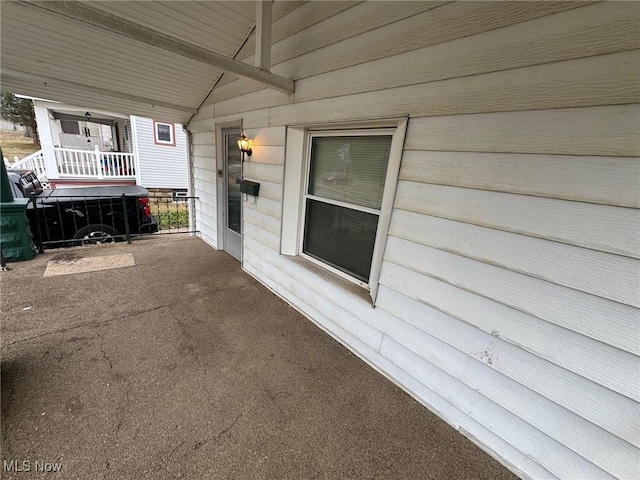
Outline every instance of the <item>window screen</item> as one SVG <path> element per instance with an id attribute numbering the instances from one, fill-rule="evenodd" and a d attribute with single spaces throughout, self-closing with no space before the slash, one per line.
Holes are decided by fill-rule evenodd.
<path id="1" fill-rule="evenodd" d="M 311 148 L 303 243 L 303 253 L 361 281 L 367 283 L 369 278 L 392 138 L 392 135 L 354 135 L 350 136 L 314 136 L 311 140 Z"/>

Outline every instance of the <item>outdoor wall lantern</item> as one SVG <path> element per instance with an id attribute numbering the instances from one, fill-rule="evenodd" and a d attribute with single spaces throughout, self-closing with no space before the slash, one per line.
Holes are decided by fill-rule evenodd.
<path id="1" fill-rule="evenodd" d="M 250 140 L 242 133 L 239 139 L 238 140 L 238 146 L 240 150 L 243 154 L 243 160 L 245 152 L 249 158 L 252 154 L 252 150 L 250 146 Z"/>

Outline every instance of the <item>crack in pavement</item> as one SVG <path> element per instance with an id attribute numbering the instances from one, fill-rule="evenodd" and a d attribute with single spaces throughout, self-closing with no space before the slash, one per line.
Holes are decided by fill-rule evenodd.
<path id="1" fill-rule="evenodd" d="M 124 377 L 121 379 L 126 383 L 127 387 L 123 389 L 124 393 L 124 402 L 117 407 L 115 412 L 115 416 L 118 422 L 113 433 L 117 440 L 124 424 L 124 418 L 127 408 L 130 404 L 130 393 L 132 389 L 131 383 Z M 100 338 L 100 349 L 103 359 L 108 362 L 110 375 L 113 381 L 117 381 L 116 374 L 113 373 L 113 362 L 108 355 L 104 346 L 105 332 L 103 332 Z"/>
<path id="2" fill-rule="evenodd" d="M 2 346 L 2 348 L 7 348 L 17 344 L 26 342 L 40 338 L 89 326 L 99 326 L 128 318 L 134 316 L 159 310 L 165 308 L 184 303 L 198 297 L 198 295 L 193 295 L 195 296 L 188 297 L 169 303 L 150 308 L 128 313 L 100 321 L 91 321 L 58 330 L 47 332 L 11 342 Z"/>
<path id="3" fill-rule="evenodd" d="M 113 368 L 113 364 L 110 358 L 108 357 L 104 348 L 104 332 L 101 337 L 100 344 L 100 350 L 102 354 L 103 359 L 105 359 L 109 364 L 109 369 L 112 370 Z"/>
<path id="4" fill-rule="evenodd" d="M 175 465 L 175 463 L 172 463 L 171 460 L 173 456 L 177 451 L 179 449 L 186 443 L 186 440 L 184 440 L 174 448 L 172 449 L 170 453 L 169 452 L 168 460 L 163 466 L 166 472 L 170 474 L 173 478 L 179 478 L 180 476 L 179 474 L 177 475 L 169 469 L 169 465 Z"/>
<path id="5" fill-rule="evenodd" d="M 235 425 L 242 415 L 243 414 L 239 414 L 234 420 L 230 426 L 225 429 L 222 430 L 216 437 L 216 439 L 220 438 L 223 435 L 229 432 Z"/>

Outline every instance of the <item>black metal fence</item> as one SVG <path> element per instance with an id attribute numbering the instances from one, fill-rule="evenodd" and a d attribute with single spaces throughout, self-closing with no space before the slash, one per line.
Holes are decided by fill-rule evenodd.
<path id="1" fill-rule="evenodd" d="M 150 196 L 120 195 L 108 196 L 57 195 L 55 190 L 48 194 L 32 195 L 27 210 L 27 215 L 36 246 L 41 253 L 45 248 L 122 241 L 130 242 L 135 237 L 161 234 L 198 233 L 191 228 L 190 215 L 196 197 L 164 195 L 160 196 Z"/>
<path id="2" fill-rule="evenodd" d="M 148 197 L 150 211 L 152 215 L 156 220 L 158 224 L 158 234 L 197 233 L 197 230 L 192 230 L 191 227 L 196 222 L 190 222 L 190 215 L 194 210 L 193 206 L 198 197 L 194 197 L 173 195 L 156 195 Z"/>

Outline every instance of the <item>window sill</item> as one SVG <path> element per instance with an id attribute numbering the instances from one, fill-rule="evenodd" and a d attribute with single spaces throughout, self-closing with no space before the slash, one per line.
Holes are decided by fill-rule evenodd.
<path id="1" fill-rule="evenodd" d="M 309 272 L 322 278 L 333 284 L 358 300 L 366 303 L 372 307 L 374 307 L 369 290 L 359 286 L 327 270 L 300 256 L 287 256 L 293 262 L 309 271 Z"/>

